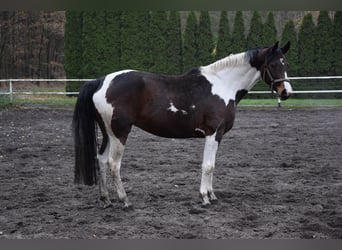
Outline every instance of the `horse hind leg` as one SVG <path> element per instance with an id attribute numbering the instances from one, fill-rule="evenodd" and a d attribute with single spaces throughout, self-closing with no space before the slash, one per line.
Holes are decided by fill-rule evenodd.
<path id="1" fill-rule="evenodd" d="M 110 147 L 108 143 L 106 147 L 103 152 L 99 152 L 98 156 L 99 170 L 99 184 L 100 196 L 100 200 L 104 202 L 104 208 L 107 208 L 112 206 L 112 204 L 109 197 L 109 193 L 107 187 L 107 180 L 106 173 L 107 169 L 109 166 L 109 155 Z"/>
<path id="2" fill-rule="evenodd" d="M 102 133 L 102 141 L 100 149 L 99 148 L 97 156 L 98 164 L 98 173 L 100 197 L 100 201 L 104 201 L 104 208 L 107 208 L 112 206 L 112 204 L 109 197 L 109 193 L 107 187 L 107 178 L 106 173 L 109 166 L 109 158 L 110 146 L 108 133 L 107 133 L 105 125 L 99 113 L 97 111 L 97 122 L 100 129 Z"/>
<path id="3" fill-rule="evenodd" d="M 120 140 L 115 137 L 110 137 L 110 141 L 109 160 L 109 166 L 111 173 L 113 177 L 114 184 L 118 195 L 119 200 L 123 202 L 124 203 L 124 207 L 125 209 L 133 207 L 129 201 L 121 180 L 120 172 L 121 166 L 121 161 L 123 156 L 124 150 L 124 144 L 122 144 Z"/>

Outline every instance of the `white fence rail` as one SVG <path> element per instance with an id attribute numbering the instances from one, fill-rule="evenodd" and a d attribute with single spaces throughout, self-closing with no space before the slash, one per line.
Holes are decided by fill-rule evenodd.
<path id="1" fill-rule="evenodd" d="M 14 83 L 23 82 L 84 82 L 89 81 L 95 79 L 0 79 L 0 84 L 3 82 L 8 83 L 8 91 L 0 91 L 0 95 L 9 95 L 12 102 L 13 98 L 13 95 L 19 94 L 22 95 L 76 95 L 80 92 L 71 92 L 61 91 L 57 92 L 51 91 L 15 91 L 13 87 Z"/>
<path id="2" fill-rule="evenodd" d="M 318 80 L 335 79 L 342 79 L 342 76 L 318 76 L 316 77 L 288 77 L 289 80 Z M 292 92 L 295 94 L 314 93 L 342 93 L 342 89 L 335 90 L 305 90 L 301 91 L 296 90 Z M 255 94 L 266 94 L 271 92 L 269 91 L 251 91 L 248 93 Z M 341 87 L 342 88 L 342 84 Z"/>
<path id="3" fill-rule="evenodd" d="M 70 92 L 60 91 L 56 92 L 46 91 L 15 91 L 15 83 L 22 82 L 82 82 L 89 81 L 95 79 L 0 79 L 0 87 L 2 83 L 8 83 L 8 91 L 0 91 L 0 95 L 9 95 L 11 100 L 13 99 L 13 96 L 18 94 L 23 95 L 77 95 L 79 92 Z M 290 80 L 315 80 L 336 79 L 342 79 L 342 76 L 321 76 L 319 77 L 289 77 Z M 296 94 L 313 93 L 342 93 L 342 89 L 337 89 L 333 90 L 314 90 L 292 91 Z M 269 94 L 271 91 L 250 91 L 249 94 Z"/>

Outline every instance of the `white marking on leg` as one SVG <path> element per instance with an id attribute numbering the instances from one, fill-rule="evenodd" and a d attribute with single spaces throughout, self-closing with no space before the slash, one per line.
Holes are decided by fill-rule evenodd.
<path id="1" fill-rule="evenodd" d="M 107 207 L 111 205 L 111 203 L 109 197 L 109 193 L 107 187 L 107 182 L 106 175 L 107 167 L 109 167 L 109 143 L 108 143 L 106 148 L 102 155 L 98 154 L 97 156 L 99 164 L 99 183 L 100 195 L 100 199 L 104 201 L 105 204 L 104 207 Z"/>
<path id="2" fill-rule="evenodd" d="M 99 162 L 102 162 L 102 167 L 100 164 L 100 173 L 102 176 L 103 183 L 101 192 L 106 193 L 105 182 L 105 166 L 109 167 L 113 176 L 114 182 L 117 192 L 119 199 L 123 201 L 126 207 L 130 205 L 120 177 L 121 160 L 123 155 L 124 150 L 124 146 L 117 137 L 116 138 L 111 128 L 111 122 L 114 110 L 114 108 L 111 103 L 108 103 L 106 97 L 106 93 L 113 79 L 117 76 L 121 74 L 127 73 L 133 70 L 125 70 L 123 71 L 115 72 L 106 76 L 103 83 L 101 88 L 93 96 L 93 101 L 97 110 L 101 116 L 106 128 L 107 133 L 109 137 L 108 145 L 105 153 L 101 156 L 99 156 Z"/>
<path id="3" fill-rule="evenodd" d="M 131 206 L 130 205 L 125 190 L 122 183 L 120 173 L 121 165 L 121 161 L 123 156 L 124 150 L 124 146 L 117 137 L 110 136 L 109 139 L 110 143 L 109 158 L 109 165 L 111 172 L 113 176 L 114 184 L 116 188 L 119 199 L 124 202 L 125 207 Z"/>
<path id="4" fill-rule="evenodd" d="M 215 166 L 216 153 L 218 148 L 218 143 L 215 139 L 216 135 L 216 133 L 212 134 L 214 135 L 206 136 L 206 138 L 204 150 L 202 166 L 202 175 L 201 182 L 200 191 L 203 201 L 203 205 L 211 204 L 210 203 L 210 198 L 216 199 L 215 195 L 213 193 L 212 181 L 213 179 L 213 173 Z"/>

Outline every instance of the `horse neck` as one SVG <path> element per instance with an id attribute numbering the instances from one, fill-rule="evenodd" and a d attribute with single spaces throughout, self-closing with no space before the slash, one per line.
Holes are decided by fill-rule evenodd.
<path id="1" fill-rule="evenodd" d="M 248 91 L 252 89 L 260 77 L 260 71 L 250 65 L 249 58 L 245 52 L 237 54 L 231 55 L 207 66 L 202 67 L 202 72 L 211 78 L 217 80 L 212 83 L 222 84 L 232 90 L 238 91 L 243 89 Z"/>

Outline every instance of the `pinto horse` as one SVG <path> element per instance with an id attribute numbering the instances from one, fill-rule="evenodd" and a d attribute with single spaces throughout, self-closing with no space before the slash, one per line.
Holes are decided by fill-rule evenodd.
<path id="1" fill-rule="evenodd" d="M 182 75 L 170 76 L 131 70 L 118 71 L 84 84 L 79 94 L 73 117 L 73 131 L 75 146 L 75 183 L 90 185 L 97 184 L 99 179 L 100 199 L 105 202 L 105 207 L 111 206 L 106 181 L 106 168 L 109 167 L 114 180 L 114 184 L 120 201 L 124 203 L 124 208 L 129 208 L 131 204 L 128 199 L 120 177 L 121 162 L 127 138 L 133 125 L 155 135 L 170 138 L 205 138 L 200 189 L 203 205 L 208 205 L 217 199 L 213 191 L 213 174 L 217 149 L 224 134 L 232 128 L 235 116 L 236 106 L 243 97 L 249 92 L 260 78 L 269 85 L 272 92 L 275 91 L 282 100 L 286 100 L 291 94 L 292 88 L 287 77 L 288 64 L 284 55 L 290 47 L 289 41 L 284 47 L 280 48 L 278 42 L 273 46 L 256 48 L 240 53 L 230 55 L 209 65 L 195 68 Z M 98 150 L 96 129 L 97 123 L 102 133 L 102 143 Z"/>

